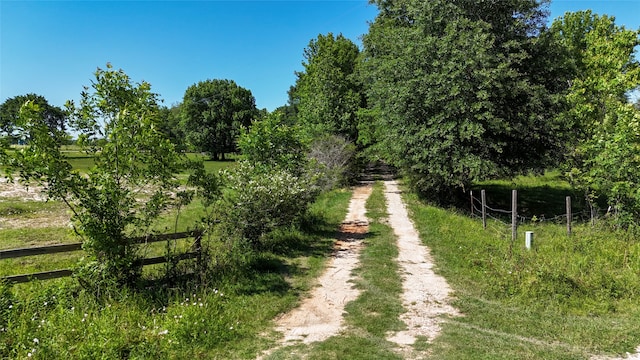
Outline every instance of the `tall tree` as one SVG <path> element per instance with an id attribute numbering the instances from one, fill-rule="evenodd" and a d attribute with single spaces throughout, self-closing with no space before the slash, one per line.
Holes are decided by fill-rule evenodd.
<path id="1" fill-rule="evenodd" d="M 553 23 L 551 30 L 570 51 L 575 73 L 568 96 L 570 107 L 563 115 L 575 124 L 580 131 L 576 133 L 575 148 L 570 176 L 576 186 L 586 191 L 589 200 L 602 194 L 627 225 L 629 220 L 637 221 L 640 217 L 640 161 L 637 155 L 640 150 L 640 112 L 629 102 L 628 93 L 640 89 L 640 64 L 634 56 L 634 48 L 640 44 L 640 30 L 631 30 L 616 25 L 613 17 L 593 14 L 590 10 L 567 14 Z"/>
<path id="2" fill-rule="evenodd" d="M 361 86 L 356 75 L 356 67 L 359 57 L 359 49 L 353 42 L 341 35 L 335 36 L 330 33 L 326 35 L 319 34 L 317 38 L 312 40 L 304 51 L 304 71 L 296 73 L 298 79 L 290 94 L 297 106 L 297 115 L 299 121 L 318 132 L 326 132 L 334 134 L 339 134 L 354 142 L 357 140 L 357 112 L 364 104 L 364 98 Z"/>
<path id="3" fill-rule="evenodd" d="M 236 152 L 236 139 L 243 127 L 248 127 L 258 114 L 254 98 L 250 91 L 239 86 L 233 80 L 206 80 L 193 85 L 186 90 L 181 108 L 185 133 L 188 141 L 196 150 L 210 154 L 215 159 L 224 158 L 225 153 Z"/>
<path id="4" fill-rule="evenodd" d="M 0 131 L 3 135 L 9 137 L 13 142 L 15 139 L 12 131 L 19 122 L 20 110 L 25 103 L 30 102 L 38 107 L 40 112 L 40 116 L 53 133 L 58 133 L 63 136 L 66 126 L 66 113 L 58 107 L 50 105 L 44 97 L 36 94 L 31 93 L 29 94 L 16 96 L 8 99 L 0 105 Z"/>
<path id="5" fill-rule="evenodd" d="M 381 10 L 364 39 L 364 73 L 369 100 L 373 107 L 368 114 L 377 118 L 377 130 L 371 133 L 381 142 L 378 146 L 390 162 L 405 170 L 419 189 L 432 191 L 441 198 L 450 196 L 452 190 L 467 188 L 472 181 L 496 174 L 511 174 L 521 171 L 544 168 L 553 153 L 564 144 L 558 137 L 563 124 L 552 121 L 554 112 L 562 106 L 561 95 L 567 86 L 562 84 L 563 64 L 554 65 L 550 58 L 557 50 L 553 39 L 540 37 L 544 15 L 537 1 L 521 0 L 507 1 L 448 1 L 389 0 L 376 2 Z"/>

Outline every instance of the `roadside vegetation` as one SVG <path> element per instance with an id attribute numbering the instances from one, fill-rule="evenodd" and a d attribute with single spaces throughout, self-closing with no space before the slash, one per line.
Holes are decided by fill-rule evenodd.
<path id="1" fill-rule="evenodd" d="M 465 315 L 445 323 L 441 336 L 429 348 L 442 359 L 466 358 L 509 359 L 585 359 L 594 354 L 607 353 L 622 354 L 633 353 L 640 342 L 640 331 L 635 320 L 640 316 L 640 271 L 640 246 L 633 235 L 626 231 L 613 231 L 603 222 L 592 226 L 588 220 L 573 227 L 573 235 L 568 236 L 564 225 L 551 222 L 531 222 L 519 225 L 517 240 L 512 243 L 508 225 L 492 220 L 485 231 L 480 220 L 468 217 L 468 210 L 444 209 L 426 203 L 414 194 L 407 194 L 405 198 L 411 210 L 415 224 L 425 244 L 431 248 L 441 275 L 447 278 L 455 292 L 455 306 Z M 553 176 L 529 176 L 507 181 L 484 182 L 481 186 L 504 191 L 526 188 L 530 197 L 549 198 L 550 194 L 568 192 L 568 186 Z M 524 231 L 535 231 L 534 249 L 528 251 L 524 245 Z"/>
<path id="2" fill-rule="evenodd" d="M 121 289 L 106 296 L 97 298 L 93 289 L 82 288 L 74 279 L 62 279 L 0 287 L 0 357 L 5 358 L 159 358 L 218 358 L 241 359 L 251 358 L 268 344 L 257 336 L 263 331 L 267 331 L 274 316 L 295 306 L 301 293 L 308 290 L 311 282 L 319 273 L 330 251 L 335 230 L 345 215 L 350 193 L 340 190 L 321 195 L 309 209 L 304 218 L 306 230 L 284 230 L 269 236 L 261 253 L 246 257 L 241 267 L 213 267 L 205 270 L 201 277 L 204 281 L 189 280 L 167 283 L 161 280 L 141 289 Z M 48 256 L 37 260 L 39 267 L 59 266 L 59 256 Z M 204 243 L 212 253 L 225 245 L 220 240 L 212 238 Z M 45 230 L 42 236 L 58 231 L 54 228 Z"/>

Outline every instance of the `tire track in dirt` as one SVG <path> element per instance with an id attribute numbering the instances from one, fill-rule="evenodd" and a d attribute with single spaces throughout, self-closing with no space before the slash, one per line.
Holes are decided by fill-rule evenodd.
<path id="1" fill-rule="evenodd" d="M 449 304 L 451 289 L 445 279 L 433 271 L 434 264 L 428 248 L 423 245 L 413 224 L 409 218 L 407 210 L 402 200 L 397 182 L 393 180 L 385 180 L 385 195 L 389 217 L 389 222 L 397 238 L 399 253 L 397 260 L 403 275 L 403 288 L 402 301 L 406 312 L 400 316 L 407 326 L 407 330 L 388 334 L 387 340 L 398 345 L 405 358 L 413 358 L 411 345 L 420 337 L 426 337 L 430 342 L 438 335 L 441 329 L 440 325 L 446 316 L 460 316 L 459 312 Z"/>
<path id="2" fill-rule="evenodd" d="M 354 288 L 353 283 L 354 278 L 352 273 L 359 263 L 359 256 L 364 236 L 368 231 L 365 204 L 372 191 L 372 184 L 355 187 L 349 206 L 348 213 L 340 228 L 334 248 L 334 252 L 328 263 L 325 271 L 318 280 L 318 284 L 311 293 L 309 298 L 304 299 L 299 307 L 285 314 L 276 320 L 276 330 L 283 333 L 284 337 L 280 341 L 278 346 L 262 354 L 258 359 L 262 359 L 277 350 L 288 345 L 300 342 L 306 344 L 322 341 L 339 333 L 343 326 L 343 316 L 345 305 L 358 297 L 360 291 Z"/>

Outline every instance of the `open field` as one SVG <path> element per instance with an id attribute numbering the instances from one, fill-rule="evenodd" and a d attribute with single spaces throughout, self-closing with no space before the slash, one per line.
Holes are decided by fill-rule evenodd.
<path id="1" fill-rule="evenodd" d="M 72 168 L 81 172 L 86 172 L 94 166 L 93 156 L 82 151 L 81 151 L 79 147 L 71 145 L 61 147 L 61 152 L 71 164 Z M 238 156 L 234 154 L 226 154 L 227 160 L 225 161 L 217 161 L 211 160 L 208 156 L 197 153 L 185 153 L 186 157 L 193 160 L 198 159 L 203 160 L 204 166 L 207 171 L 218 171 L 233 165 Z M 19 148 L 22 146 L 13 146 L 14 150 Z"/>

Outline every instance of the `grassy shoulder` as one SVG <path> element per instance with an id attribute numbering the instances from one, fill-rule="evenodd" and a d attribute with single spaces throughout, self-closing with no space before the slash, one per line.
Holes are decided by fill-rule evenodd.
<path id="1" fill-rule="evenodd" d="M 563 226 L 550 223 L 522 225 L 519 229 L 519 239 L 513 243 L 499 231 L 501 224 L 490 224 L 485 231 L 480 221 L 460 214 L 456 211 L 437 208 L 421 202 L 415 195 L 406 194 L 404 198 L 410 209 L 412 217 L 424 243 L 431 248 L 441 275 L 447 278 L 455 292 L 455 305 L 465 316 L 445 323 L 442 334 L 432 346 L 433 355 L 440 359 L 472 358 L 477 359 L 587 359 L 592 354 L 634 352 L 640 341 L 640 331 L 636 320 L 640 315 L 639 299 L 640 295 L 640 244 L 623 234 L 584 224 L 575 226 L 572 237 L 568 237 Z M 535 231 L 534 249 L 530 251 L 524 248 L 524 233 L 527 229 Z"/>
<path id="2" fill-rule="evenodd" d="M 202 282 L 153 286 L 137 291 L 111 291 L 102 288 L 103 296 L 98 300 L 91 290 L 79 288 L 71 278 L 17 285 L 12 290 L 0 285 L 0 358 L 104 358 L 162 358 L 185 359 L 201 358 L 250 359 L 273 342 L 258 335 L 269 329 L 272 318 L 293 307 L 321 270 L 324 260 L 330 251 L 335 230 L 346 214 L 350 193 L 345 191 L 337 191 L 321 196 L 311 208 L 303 230 L 294 230 L 275 233 L 264 252 L 244 259 L 242 268 L 211 267 Z M 223 246 L 212 238 L 209 247 Z"/>

